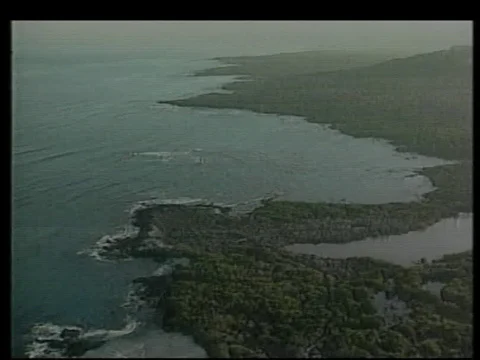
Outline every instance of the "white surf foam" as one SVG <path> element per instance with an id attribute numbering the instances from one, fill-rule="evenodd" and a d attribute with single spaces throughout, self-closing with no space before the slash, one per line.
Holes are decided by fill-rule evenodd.
<path id="1" fill-rule="evenodd" d="M 192 206 L 197 205 L 216 206 L 225 208 L 229 208 L 233 210 L 238 210 L 239 212 L 248 211 L 260 205 L 262 201 L 269 200 L 267 199 L 273 200 L 284 195 L 284 193 L 280 191 L 276 191 L 271 194 L 267 194 L 261 197 L 240 202 L 232 203 L 230 204 L 218 202 L 213 202 L 205 199 L 199 198 L 181 197 L 177 198 L 165 199 L 156 198 L 140 201 L 132 205 L 132 207 L 128 210 L 127 210 L 132 218 L 138 213 L 136 212 L 161 205 L 183 205 Z M 151 235 L 149 236 L 156 237 Z"/>
<path id="2" fill-rule="evenodd" d="M 131 334 L 137 329 L 140 323 L 131 317 L 127 317 L 125 328 L 118 330 L 96 329 L 87 331 L 78 326 L 61 326 L 50 323 L 37 324 L 32 327 L 29 337 L 32 341 L 26 347 L 26 355 L 30 358 L 57 358 L 66 357 L 67 346 L 67 342 L 71 344 L 80 341 L 87 344 L 90 343 L 94 344 L 100 342 L 106 342 L 124 336 Z M 63 331 L 68 329 L 72 333 L 68 336 L 62 336 Z M 62 344 L 65 346 L 51 346 L 53 342 L 57 344 Z"/>
<path id="3" fill-rule="evenodd" d="M 132 318 L 130 318 L 126 325 L 123 329 L 117 330 L 109 330 L 103 329 L 93 330 L 86 332 L 81 336 L 82 340 L 93 341 L 107 341 L 112 339 L 130 334 L 135 331 L 135 330 L 139 324 L 137 321 Z"/>
<path id="4" fill-rule="evenodd" d="M 274 192 L 273 194 L 241 202 L 230 204 L 209 201 L 205 199 L 199 198 L 181 197 L 168 199 L 152 198 L 154 199 L 143 200 L 133 204 L 127 211 L 130 216 L 130 222 L 134 219 L 138 212 L 161 205 L 180 205 L 193 206 L 197 205 L 216 206 L 231 209 L 230 215 L 239 215 L 251 211 L 262 204 L 260 203 L 268 199 L 272 200 L 284 194 L 280 192 Z M 98 261 L 109 262 L 132 260 L 131 257 L 120 256 L 120 254 L 115 251 L 114 247 L 120 242 L 137 237 L 140 229 L 138 227 L 128 224 L 121 232 L 111 235 L 106 235 L 102 237 L 91 247 L 77 252 L 77 254 L 86 254 Z M 163 237 L 163 231 L 154 225 L 149 232 L 149 238 L 143 240 L 139 249 L 145 250 L 163 248 L 171 248 L 172 246 L 164 244 L 161 240 Z M 214 209 L 215 213 L 221 213 L 220 209 Z"/>
<path id="5" fill-rule="evenodd" d="M 192 149 L 188 151 L 169 151 L 147 152 L 134 152 L 130 155 L 135 156 L 148 157 L 153 158 L 151 157 L 156 158 L 162 161 L 166 162 L 170 161 L 176 157 L 183 156 L 188 156 L 192 153 Z"/>
<path id="6" fill-rule="evenodd" d="M 157 198 L 146 200 L 140 201 L 134 204 L 128 211 L 130 214 L 130 216 L 134 216 L 138 211 L 143 210 L 157 206 L 162 205 L 189 205 L 204 204 L 202 203 L 208 204 L 207 200 L 199 198 L 179 197 L 180 198 L 164 199 Z"/>
<path id="7" fill-rule="evenodd" d="M 163 241 L 157 238 L 145 238 L 141 243 L 138 248 L 138 250 L 143 251 L 155 250 L 162 249 L 170 249 L 174 246 L 163 243 Z"/>
<path id="8" fill-rule="evenodd" d="M 137 237 L 139 232 L 139 228 L 132 225 L 128 223 L 121 232 L 111 235 L 106 235 L 100 238 L 94 245 L 89 248 L 77 252 L 77 254 L 86 254 L 91 257 L 98 261 L 109 262 L 114 262 L 112 256 L 113 254 L 115 258 L 119 258 L 119 254 L 115 252 L 113 248 L 120 242 Z M 131 260 L 131 258 L 127 257 L 123 257 L 122 260 Z"/>
<path id="9" fill-rule="evenodd" d="M 50 323 L 45 323 L 41 324 L 36 324 L 32 327 L 31 332 L 28 337 L 32 341 L 26 345 L 26 355 L 30 358 L 47 358 L 51 357 L 56 358 L 64 357 L 64 349 L 55 348 L 50 345 L 48 341 L 58 341 L 63 342 L 61 335 L 63 329 L 77 331 L 81 334 L 83 333 L 83 329 L 73 326 L 60 326 Z"/>
<path id="10" fill-rule="evenodd" d="M 27 345 L 26 354 L 27 358 L 64 358 L 63 351 L 58 349 L 51 348 L 48 343 L 44 342 L 34 342 Z"/>
<path id="11" fill-rule="evenodd" d="M 125 309 L 130 313 L 135 314 L 139 312 L 143 308 L 147 305 L 147 301 L 139 295 L 144 292 L 145 288 L 146 289 L 144 285 L 139 283 L 133 283 L 129 285 L 129 290 L 126 297 L 125 302 L 120 306 Z"/>
<path id="12" fill-rule="evenodd" d="M 156 270 L 154 271 L 152 275 L 155 276 L 164 276 L 169 275 L 173 273 L 173 268 L 172 266 L 168 264 L 165 264 L 161 266 Z"/>

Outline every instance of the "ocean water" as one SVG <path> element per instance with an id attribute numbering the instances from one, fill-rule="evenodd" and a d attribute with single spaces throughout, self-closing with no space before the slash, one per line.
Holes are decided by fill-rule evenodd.
<path id="1" fill-rule="evenodd" d="M 142 330 L 132 336 L 119 337 L 96 349 L 88 351 L 83 357 L 88 358 L 111 358 L 118 357 L 149 358 L 158 357 L 158 354 L 167 354 L 171 358 L 204 358 L 208 357 L 205 351 L 191 339 L 177 333 L 166 333 L 159 329 L 151 329 L 147 330 Z"/>
<path id="2" fill-rule="evenodd" d="M 120 306 L 125 300 L 130 282 L 136 277 L 152 273 L 159 265 L 149 261 L 131 261 L 114 264 L 99 262 L 76 253 L 90 246 L 102 236 L 120 231 L 128 220 L 128 211 L 136 202 L 153 198 L 162 199 L 189 197 L 232 203 L 280 192 L 284 199 L 314 201 L 345 201 L 368 203 L 412 200 L 433 189 L 427 178 L 414 176 L 414 169 L 442 164 L 442 160 L 396 153 L 388 143 L 370 139 L 356 139 L 294 117 L 256 114 L 248 111 L 181 108 L 155 104 L 157 100 L 175 99 L 218 90 L 221 84 L 232 81 L 234 77 L 190 77 L 191 72 L 218 65 L 208 58 L 220 55 L 235 55 L 235 46 L 210 45 L 207 38 L 201 43 L 155 45 L 154 49 L 114 48 L 72 44 L 63 42 L 42 47 L 37 44 L 14 43 L 12 84 L 13 102 L 12 345 L 15 355 L 21 355 L 25 344 L 24 337 L 37 322 L 111 329 L 124 327 L 126 314 Z M 270 53 L 298 50 L 284 43 L 268 49 Z"/>

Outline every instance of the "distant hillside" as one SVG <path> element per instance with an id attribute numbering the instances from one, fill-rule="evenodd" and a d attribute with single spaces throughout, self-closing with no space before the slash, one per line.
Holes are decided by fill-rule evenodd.
<path id="1" fill-rule="evenodd" d="M 246 75 L 253 78 L 261 78 L 314 73 L 321 71 L 332 71 L 370 65 L 394 58 L 401 55 L 395 52 L 368 52 L 331 50 L 333 51 L 308 51 L 297 53 L 285 53 L 261 56 L 225 57 L 214 59 L 230 65 L 201 71 L 195 75 L 202 76 L 207 76 L 230 75 L 233 73 L 237 75 Z"/>
<path id="2" fill-rule="evenodd" d="M 374 137 L 388 139 L 406 150 L 453 160 L 472 159 L 472 47 L 454 47 L 450 49 L 391 60 L 367 66 L 329 72 L 316 71 L 308 74 L 295 74 L 274 70 L 280 68 L 290 68 L 293 58 L 298 64 L 313 60 L 311 53 L 290 54 L 281 62 L 282 56 L 278 56 L 271 67 L 265 65 L 273 57 L 240 58 L 240 69 L 253 68 L 257 71 L 254 81 L 229 83 L 223 89 L 232 90 L 232 94 L 211 93 L 188 99 L 169 102 L 176 105 L 205 107 L 245 109 L 266 113 L 290 114 L 306 117 L 308 121 L 329 124 L 345 133 L 359 137 Z M 234 67 L 229 69 L 230 74 L 238 74 Z M 349 57 L 345 55 L 344 64 L 348 62 Z"/>
<path id="3" fill-rule="evenodd" d="M 471 77 L 472 73 L 472 65 L 473 49 L 469 46 L 455 46 L 449 49 L 402 58 L 393 59 L 369 66 L 350 70 L 351 74 L 359 75 L 396 77 L 394 76 L 443 76 L 466 76 Z"/>

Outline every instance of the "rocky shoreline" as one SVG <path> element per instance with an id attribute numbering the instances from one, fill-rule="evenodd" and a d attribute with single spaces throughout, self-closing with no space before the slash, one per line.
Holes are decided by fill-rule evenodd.
<path id="1" fill-rule="evenodd" d="M 439 72 L 445 70 L 447 51 L 404 59 L 375 66 L 327 74 L 277 75 L 258 76 L 248 82 L 228 84 L 225 89 L 234 91 L 228 94 L 207 94 L 190 99 L 159 102 L 173 105 L 184 106 L 247 109 L 259 112 L 302 116 L 312 122 L 330 122 L 334 128 L 354 136 L 384 138 L 399 146 L 399 150 L 447 158 L 458 163 L 422 170 L 437 189 L 415 202 L 373 205 L 291 202 L 266 199 L 247 211 L 235 212 L 235 206 L 191 201 L 176 203 L 145 203 L 131 213 L 133 230 L 117 237 L 103 238 L 92 251 L 97 257 L 113 260 L 133 258 L 150 258 L 160 263 L 170 258 L 188 258 L 189 265 L 180 265 L 172 271 L 138 279 L 140 296 L 155 309 L 155 322 L 169 331 L 179 331 L 193 336 L 211 357 L 455 357 L 472 356 L 472 252 L 450 255 L 431 263 L 425 262 L 406 268 L 369 258 L 327 259 L 288 253 L 283 246 L 296 243 L 342 243 L 424 229 L 442 219 L 472 210 L 472 168 L 470 148 L 468 101 L 468 69 L 454 66 L 455 74 L 450 83 L 426 70 L 430 62 L 441 64 Z M 465 90 L 455 103 L 445 102 L 434 108 L 435 99 L 445 99 L 452 86 Z M 442 282 L 441 298 L 425 289 L 424 285 L 432 281 Z M 385 70 L 393 67 L 410 75 L 400 81 L 396 71 L 389 77 Z M 455 129 L 446 113 L 459 113 Z M 423 112 L 426 106 L 437 115 L 434 122 Z M 376 76 L 383 91 L 379 92 L 369 79 Z M 429 80 L 423 83 L 411 75 L 415 71 Z M 388 306 L 380 310 L 375 308 L 373 299 Z M 398 113 L 405 108 L 404 118 Z"/>
<path id="2" fill-rule="evenodd" d="M 257 206 L 250 210 L 239 213 L 234 205 L 215 204 L 204 201 L 195 201 L 178 204 L 151 202 L 135 208 L 132 212 L 131 223 L 124 232 L 116 235 L 102 237 L 88 252 L 95 258 L 110 261 L 147 257 L 162 261 L 170 257 L 181 257 L 193 251 L 223 252 L 228 249 L 246 245 L 279 248 L 296 243 L 343 243 L 377 237 L 400 234 L 415 230 L 421 230 L 454 213 L 444 214 L 440 208 L 435 213 L 427 203 L 374 205 L 312 204 L 305 212 L 305 207 L 297 208 L 289 203 L 274 201 L 272 197 L 257 201 Z M 415 217 L 405 210 L 413 206 L 425 214 L 425 218 Z"/>
<path id="3" fill-rule="evenodd" d="M 151 276 L 140 280 L 148 290 L 145 294 L 156 310 L 155 322 L 167 330 L 192 335 L 211 357 L 282 357 L 395 356 L 437 356 L 444 353 L 456 357 L 471 353 L 468 345 L 471 334 L 471 294 L 466 287 L 471 279 L 471 252 L 447 256 L 430 264 L 423 263 L 407 268 L 367 258 L 329 259 L 303 255 L 295 255 L 285 251 L 249 246 L 231 250 L 227 253 L 192 253 L 190 264 L 184 264 L 165 277 Z M 424 289 L 425 283 L 443 280 L 442 299 Z M 296 312 L 289 306 L 301 306 L 302 311 Z M 317 322 L 308 326 L 310 316 Z M 450 338 L 456 331 L 462 337 Z M 361 338 L 354 337 L 354 333 L 363 333 Z M 268 316 L 281 317 L 275 321 Z"/>

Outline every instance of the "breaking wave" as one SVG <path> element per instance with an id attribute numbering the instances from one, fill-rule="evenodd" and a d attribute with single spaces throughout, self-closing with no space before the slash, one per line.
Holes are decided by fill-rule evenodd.
<path id="1" fill-rule="evenodd" d="M 26 348 L 26 355 L 30 358 L 91 357 L 206 357 L 206 351 L 195 344 L 191 338 L 180 334 L 166 333 L 159 329 L 155 329 L 145 332 L 144 325 L 149 323 L 154 308 L 147 295 L 145 285 L 140 281 L 131 284 L 129 291 L 122 306 L 127 312 L 126 324 L 124 328 L 119 330 L 97 329 L 87 329 L 77 326 L 62 326 L 49 323 L 37 324 L 32 328 Z M 135 246 L 141 250 L 147 250 L 151 248 L 166 248 L 173 247 L 162 242 L 163 232 L 153 224 L 141 220 L 147 210 L 163 205 L 204 206 L 212 208 L 216 211 L 249 211 L 262 204 L 265 200 L 274 199 L 282 194 L 273 194 L 272 196 L 259 198 L 233 204 L 216 203 L 204 199 L 184 197 L 169 199 L 152 199 L 136 202 L 128 211 L 130 218 L 130 223 L 119 233 L 103 236 L 90 248 L 79 252 L 79 254 L 86 254 L 100 261 L 114 261 L 120 259 L 130 259 L 119 252 L 118 244 L 135 240 Z M 186 258 L 170 258 L 156 269 L 149 277 L 159 277 L 171 275 L 177 265 L 188 266 L 190 260 Z M 144 334 L 136 334 L 141 327 Z M 137 338 L 125 338 L 131 335 Z"/>
<path id="2" fill-rule="evenodd" d="M 132 206 L 128 211 L 131 217 L 134 217 L 138 212 L 146 209 L 155 207 L 161 205 L 195 205 L 199 204 L 208 203 L 208 201 L 204 199 L 199 198 L 179 197 L 180 198 L 166 199 L 158 199 L 158 198 L 140 201 L 132 205 Z"/>
<path id="3" fill-rule="evenodd" d="M 241 202 L 230 204 L 209 201 L 205 199 L 197 198 L 182 197 L 170 199 L 152 199 L 140 201 L 134 204 L 127 211 L 129 214 L 130 222 L 121 232 L 110 235 L 103 236 L 89 248 L 76 252 L 80 255 L 85 254 L 99 261 L 110 262 L 114 262 L 120 260 L 132 260 L 132 258 L 123 254 L 120 250 L 119 244 L 131 241 L 139 241 L 136 245 L 138 250 L 146 250 L 162 248 L 167 249 L 173 247 L 162 242 L 163 236 L 163 232 L 150 222 L 146 225 L 149 229 L 141 236 L 142 229 L 139 225 L 139 220 L 146 211 L 165 205 L 202 206 L 213 208 L 213 211 L 219 213 L 223 211 L 227 212 L 232 216 L 240 215 L 249 212 L 262 205 L 262 203 L 268 200 L 272 200 L 284 194 L 278 192 L 270 195 Z"/>
<path id="4" fill-rule="evenodd" d="M 141 282 L 133 282 L 122 306 L 127 312 L 124 328 L 118 330 L 106 329 L 86 329 L 82 327 L 69 325 L 63 326 L 50 323 L 41 323 L 33 326 L 30 333 L 27 337 L 26 356 L 30 358 L 98 357 L 206 357 L 206 352 L 189 337 L 173 333 L 166 333 L 162 330 L 149 325 L 155 312 L 155 299 L 150 299 L 146 293 L 147 287 Z M 157 269 L 151 276 L 169 276 L 177 265 L 189 266 L 189 258 L 173 258 L 168 260 Z"/>
<path id="5" fill-rule="evenodd" d="M 93 348 L 98 347 L 111 340 L 120 337 L 133 333 L 139 325 L 139 322 L 135 320 L 131 317 L 127 317 L 125 328 L 118 330 L 111 330 L 103 329 L 87 330 L 77 326 L 62 326 L 49 323 L 38 324 L 34 325 L 28 337 L 32 340 L 26 347 L 26 355 L 30 358 L 48 358 L 77 357 L 82 355 L 87 351 Z"/>
<path id="6" fill-rule="evenodd" d="M 106 262 L 114 262 L 111 258 L 116 255 L 120 257 L 120 254 L 115 254 L 115 247 L 118 243 L 137 238 L 139 234 L 140 229 L 132 224 L 127 224 L 121 232 L 111 235 L 106 235 L 102 237 L 91 247 L 77 252 L 78 255 L 86 254 L 90 256 L 96 260 Z M 105 254 L 109 252 L 110 258 L 106 258 Z M 131 258 L 127 257 L 123 257 L 124 260 L 131 260 Z"/>
<path id="7" fill-rule="evenodd" d="M 164 151 L 162 152 L 133 152 L 132 155 L 135 156 L 144 156 L 157 157 L 161 158 L 177 156 L 188 155 L 192 152 L 190 151 Z"/>
<path id="8" fill-rule="evenodd" d="M 131 152 L 123 156 L 120 160 L 127 160 L 133 158 L 144 158 L 145 160 L 166 162 L 165 163 L 181 158 L 185 159 L 186 158 L 190 161 L 194 161 L 198 158 L 202 158 L 198 155 L 203 149 L 195 148 L 197 149 L 191 149 L 187 151 L 157 151 L 135 152 Z"/>

